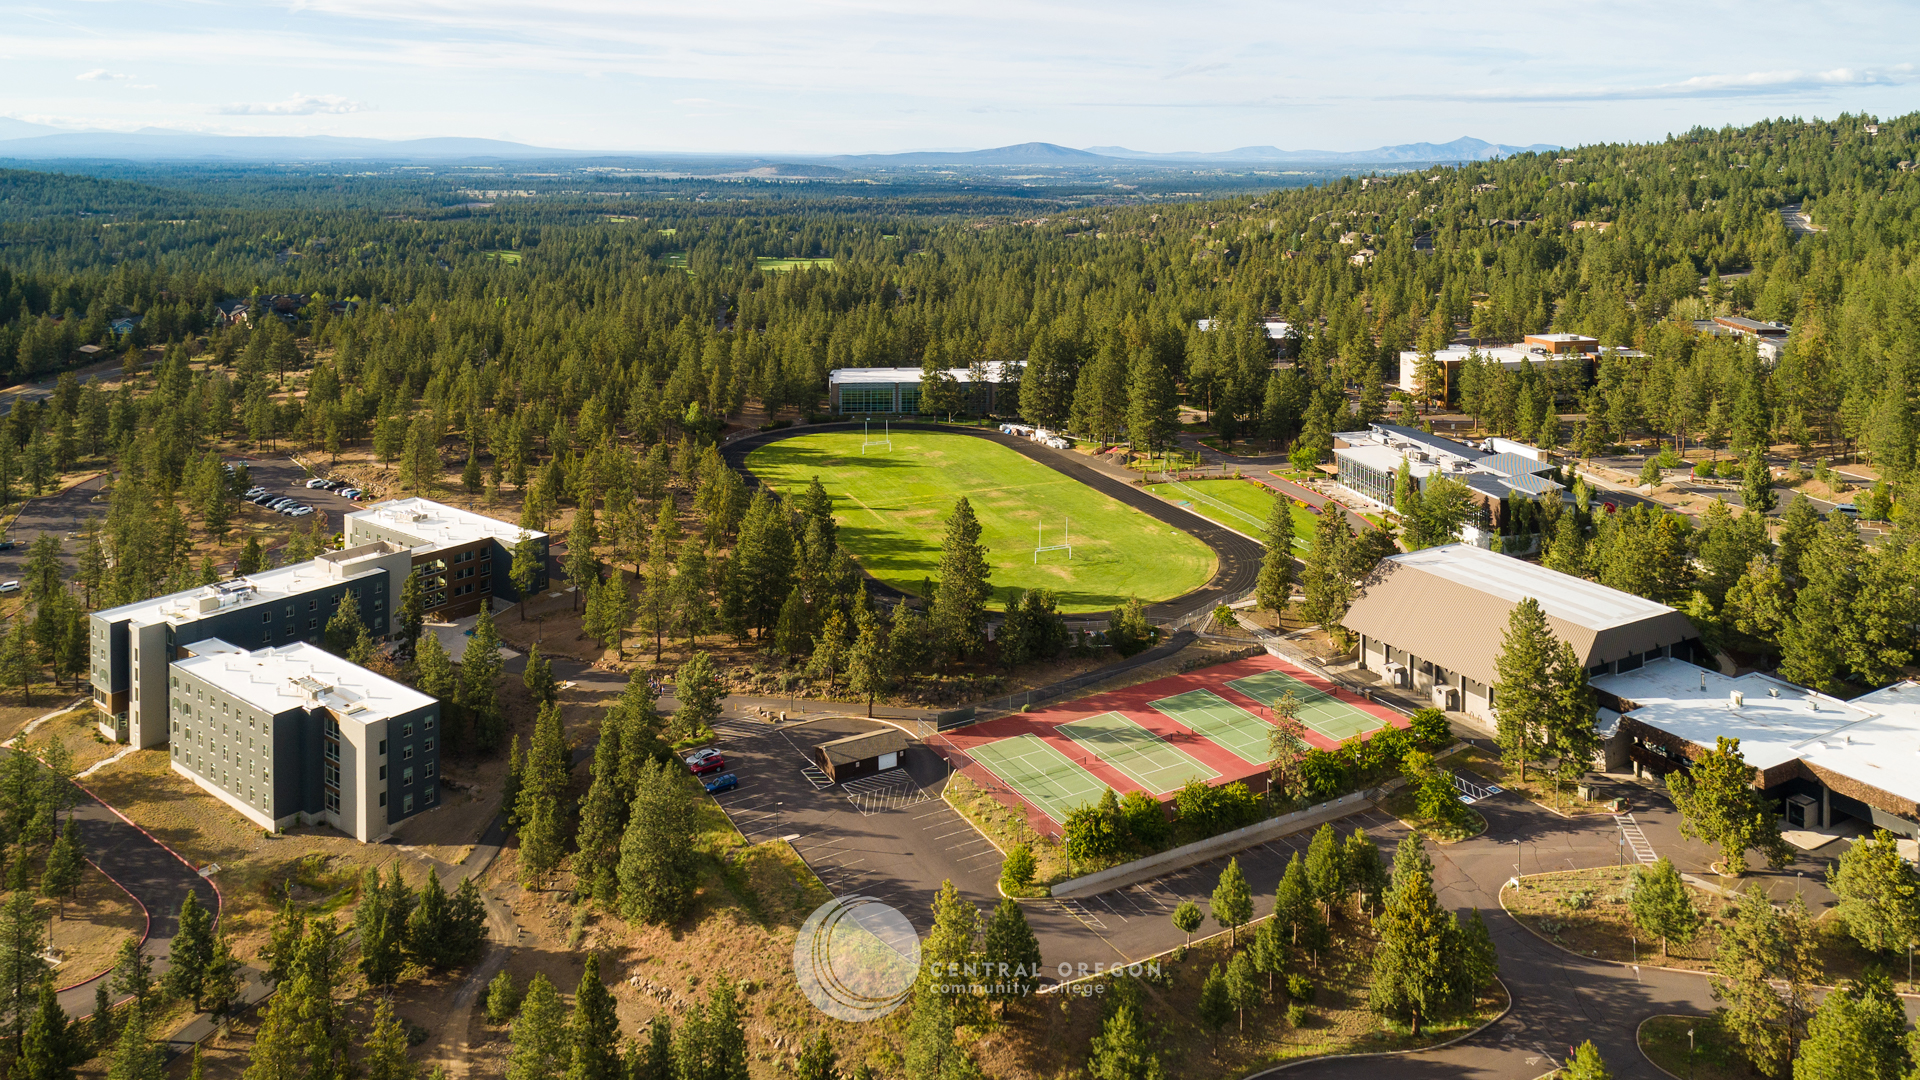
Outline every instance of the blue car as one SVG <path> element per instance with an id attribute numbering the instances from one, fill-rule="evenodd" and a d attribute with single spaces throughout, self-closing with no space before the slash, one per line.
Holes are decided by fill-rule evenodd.
<path id="1" fill-rule="evenodd" d="M 705 790 L 710 794 L 716 794 L 736 789 L 739 785 L 737 775 L 728 773 L 704 781 Z"/>

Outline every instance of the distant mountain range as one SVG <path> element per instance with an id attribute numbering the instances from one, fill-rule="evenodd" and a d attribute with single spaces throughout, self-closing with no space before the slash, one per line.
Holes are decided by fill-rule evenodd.
<path id="1" fill-rule="evenodd" d="M 1087 152 L 1110 158 L 1163 161 L 1246 162 L 1388 163 L 1492 160 L 1520 153 L 1558 151 L 1560 147 L 1547 144 L 1516 146 L 1490 143 L 1472 137 L 1463 137 L 1447 143 L 1438 144 L 1426 142 L 1386 146 L 1360 151 L 1284 150 L 1270 146 L 1250 146 L 1219 152 L 1150 153 L 1114 146 L 1087 148 Z"/>
<path id="2" fill-rule="evenodd" d="M 1235 163 L 1342 164 L 1441 162 L 1496 159 L 1516 153 L 1559 149 L 1542 143 L 1518 148 L 1465 137 L 1448 143 L 1412 143 L 1360 151 L 1283 150 L 1269 146 L 1252 146 L 1217 152 L 1150 153 L 1114 146 L 1077 149 L 1041 141 L 981 150 L 841 155 L 739 155 L 612 152 L 541 147 L 503 140 L 453 137 L 404 140 L 319 136 L 229 136 L 148 127 L 131 133 L 63 130 L 0 116 L 0 160 L 99 159 L 242 161 L 536 159 L 575 158 L 644 159 L 779 175 L 823 175 L 836 169 L 911 166 L 1170 166 Z"/>

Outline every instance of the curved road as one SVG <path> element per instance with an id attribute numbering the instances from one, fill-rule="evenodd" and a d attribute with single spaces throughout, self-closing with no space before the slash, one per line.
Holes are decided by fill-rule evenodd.
<path id="1" fill-rule="evenodd" d="M 970 428 L 904 421 L 901 430 L 921 430 L 972 436 L 1002 445 L 1147 515 L 1195 537 L 1212 550 L 1218 559 L 1214 575 L 1205 587 L 1176 598 L 1147 606 L 1149 619 L 1168 620 L 1250 592 L 1257 580 L 1264 548 L 1256 542 L 1084 464 L 1071 452 L 1052 450 L 1034 442 L 993 429 Z M 758 433 L 735 440 L 722 448 L 723 459 L 754 487 L 759 481 L 746 465 L 746 457 L 754 450 L 779 440 L 822 432 L 857 429 L 857 425 L 847 421 Z M 881 585 L 890 595 L 897 591 Z"/>
<path id="2" fill-rule="evenodd" d="M 90 862 L 134 897 L 149 919 L 142 951 L 152 959 L 156 979 L 166 971 L 169 950 L 178 925 L 178 913 L 189 892 L 197 893 L 203 907 L 218 914 L 222 906 L 218 890 L 177 854 L 101 801 L 76 781 L 76 804 L 70 811 Z M 68 1015 L 81 1018 L 93 1012 L 96 986 L 111 973 L 55 972 L 56 984 L 64 986 L 58 997 Z M 78 974 L 92 977 L 67 987 L 66 980 Z"/>

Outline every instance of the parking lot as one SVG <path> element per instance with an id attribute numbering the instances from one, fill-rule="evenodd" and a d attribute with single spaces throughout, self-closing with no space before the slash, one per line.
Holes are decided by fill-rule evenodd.
<path id="1" fill-rule="evenodd" d="M 291 518 L 242 501 L 236 521 L 271 522 L 304 529 L 310 527 L 314 518 L 319 518 L 327 531 L 336 532 L 342 530 L 344 514 L 369 504 L 372 500 L 364 499 L 357 502 L 343 498 L 335 492 L 304 487 L 311 474 L 286 457 L 229 457 L 229 464 L 246 463 L 253 485 L 262 487 L 275 494 L 293 498 L 315 509 L 311 517 Z M 320 475 L 328 475 L 323 469 Z"/>
<path id="2" fill-rule="evenodd" d="M 951 880 L 982 911 L 999 901 L 1000 852 L 938 795 L 949 773 L 945 762 L 931 749 L 915 742 L 905 754 L 905 767 L 836 786 L 812 763 L 811 748 L 818 743 L 879 728 L 878 722 L 840 718 L 776 727 L 754 720 L 729 718 L 716 726 L 717 742 L 740 786 L 715 798 L 750 843 L 786 839 L 836 895 L 860 894 L 881 900 L 905 914 L 923 935 L 932 928 L 932 900 L 944 880 Z M 1030 900 L 1023 903 L 1047 967 L 1141 960 L 1180 945 L 1185 937 L 1171 922 L 1172 910 L 1187 899 L 1205 909 L 1227 859 L 1223 858 L 1154 880 L 1081 900 Z M 1312 833 L 1301 832 L 1236 853 L 1254 894 L 1256 917 L 1270 913 L 1275 889 L 1293 853 L 1304 855 Z M 1343 835 L 1364 827 L 1388 858 L 1406 829 L 1385 814 L 1371 809 L 1335 823 Z"/>

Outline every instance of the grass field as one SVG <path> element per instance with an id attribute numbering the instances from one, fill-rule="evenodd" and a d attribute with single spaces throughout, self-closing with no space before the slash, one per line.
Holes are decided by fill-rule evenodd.
<path id="1" fill-rule="evenodd" d="M 756 259 L 756 268 L 764 273 L 782 272 L 819 266 L 831 267 L 835 261 L 830 258 L 781 258 L 761 257 Z"/>
<path id="2" fill-rule="evenodd" d="M 927 578 L 937 577 L 941 539 L 957 498 L 967 496 L 980 523 L 996 598 L 1003 601 L 1009 589 L 1053 589 L 1064 612 L 1110 611 L 1132 595 L 1149 602 L 1177 597 L 1205 585 L 1214 571 L 1215 557 L 1203 543 L 1006 447 L 972 436 L 926 431 L 892 432 L 892 449 L 861 454 L 863 434 L 856 432 L 804 435 L 779 441 L 752 452 L 747 465 L 756 475 L 782 492 L 799 493 L 816 475 L 835 500 L 841 542 L 869 574 L 895 588 L 918 595 Z M 1044 523 L 1047 544 L 1060 543 L 1066 518 L 1071 518 L 1072 552 L 1045 552 L 1035 561 L 1036 527 Z"/>
<path id="3" fill-rule="evenodd" d="M 523 260 L 521 253 L 507 250 L 495 250 L 484 253 L 490 258 L 509 263 L 519 263 Z"/>
<path id="4" fill-rule="evenodd" d="M 1148 485 L 1145 489 L 1164 499 L 1182 505 L 1211 520 L 1257 539 L 1263 532 L 1275 496 L 1254 482 L 1232 479 L 1219 479 Z M 1295 529 L 1294 550 L 1303 551 L 1309 548 L 1318 515 L 1290 500 Z"/>

